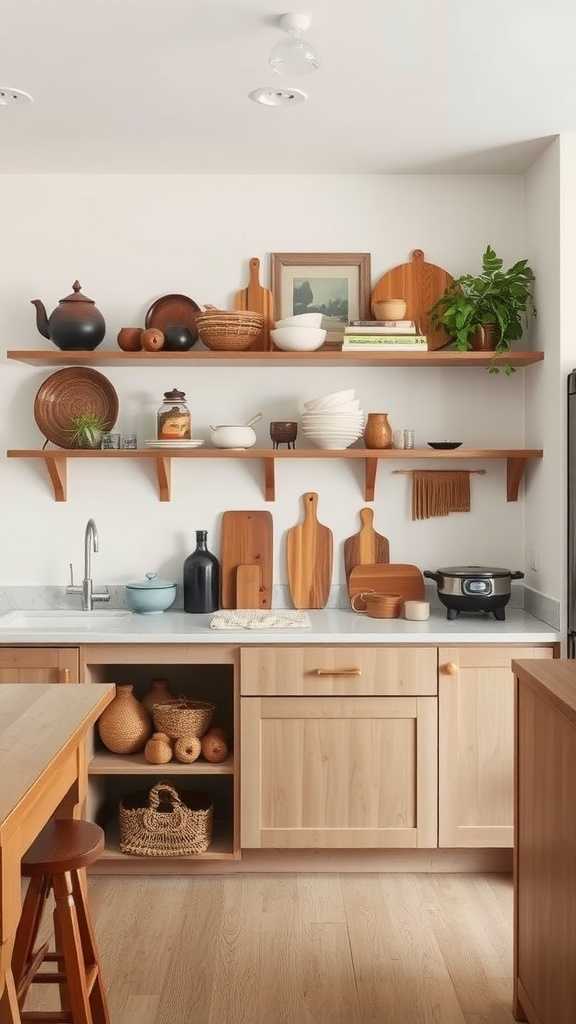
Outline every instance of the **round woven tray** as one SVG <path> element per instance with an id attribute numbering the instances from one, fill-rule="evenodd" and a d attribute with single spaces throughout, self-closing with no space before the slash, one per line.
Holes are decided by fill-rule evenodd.
<path id="1" fill-rule="evenodd" d="M 62 448 L 74 447 L 71 440 L 72 418 L 83 413 L 93 413 L 102 418 L 105 431 L 110 431 L 117 420 L 119 405 L 117 394 L 112 384 L 104 375 L 93 369 L 71 367 L 57 371 L 44 381 L 37 393 L 34 405 L 34 414 L 37 425 L 47 439 Z"/>
<path id="2" fill-rule="evenodd" d="M 211 702 L 183 700 L 168 704 L 155 704 L 152 710 L 154 722 L 157 730 L 165 733 L 172 739 L 178 739 L 184 737 L 202 737 L 207 730 L 211 722 L 216 706 Z"/>
<path id="3" fill-rule="evenodd" d="M 260 314 L 249 311 L 228 312 L 215 310 L 198 315 L 196 322 L 200 338 L 205 345 L 212 350 L 237 351 L 248 349 L 261 335 L 264 325 L 264 317 Z"/>

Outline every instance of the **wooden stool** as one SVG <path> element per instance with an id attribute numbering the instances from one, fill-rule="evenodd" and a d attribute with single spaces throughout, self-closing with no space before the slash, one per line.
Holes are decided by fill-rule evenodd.
<path id="1" fill-rule="evenodd" d="M 51 821 L 40 834 L 22 860 L 22 874 L 30 878 L 15 942 L 12 965 L 19 1005 L 22 1009 L 30 984 L 59 984 L 61 1011 L 22 1013 L 22 1021 L 34 1021 L 38 1024 L 66 1024 L 106 1024 L 110 1022 L 97 954 L 93 929 L 90 919 L 80 870 L 98 859 L 104 848 L 104 832 L 97 825 L 83 821 L 61 819 Z M 34 951 L 42 916 L 44 903 L 52 888 L 55 899 L 54 919 L 55 953 L 48 953 L 48 942 Z M 40 965 L 45 961 L 56 963 L 58 968 L 52 973 L 39 972 Z"/>

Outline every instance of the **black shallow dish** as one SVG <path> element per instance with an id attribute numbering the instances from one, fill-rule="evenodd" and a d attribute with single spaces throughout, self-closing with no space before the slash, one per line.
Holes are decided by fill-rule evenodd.
<path id="1" fill-rule="evenodd" d="M 453 450 L 458 448 L 462 445 L 461 441 L 457 442 L 453 441 L 438 441 L 436 442 L 427 442 L 428 446 L 434 449 L 439 450 Z"/>

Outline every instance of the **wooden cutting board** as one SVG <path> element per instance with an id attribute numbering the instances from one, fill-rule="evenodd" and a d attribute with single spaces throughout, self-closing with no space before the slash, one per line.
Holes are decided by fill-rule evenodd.
<path id="1" fill-rule="evenodd" d="M 399 594 L 402 600 L 423 600 L 425 595 L 425 589 L 424 580 L 421 572 L 415 565 L 396 563 L 382 564 L 360 565 L 353 568 L 350 574 L 348 585 L 349 596 L 351 600 L 355 595 L 372 591 L 381 594 Z"/>
<path id="2" fill-rule="evenodd" d="M 264 316 L 265 322 L 263 332 L 251 346 L 251 350 L 267 350 L 271 349 L 270 331 L 273 321 L 273 297 L 271 291 L 261 286 L 259 278 L 260 270 L 260 260 L 254 256 L 249 263 L 249 283 L 247 288 L 242 289 L 236 293 L 234 304 L 235 310 L 247 310 L 260 313 Z"/>
<path id="3" fill-rule="evenodd" d="M 375 531 L 373 526 L 374 512 L 372 508 L 363 508 L 360 512 L 362 526 L 359 532 L 346 539 L 344 545 L 344 554 L 346 578 L 348 582 L 352 570 L 355 566 L 368 564 L 389 562 L 389 543 L 387 538 Z"/>
<path id="4" fill-rule="evenodd" d="M 407 303 L 406 318 L 415 321 L 421 332 L 427 336 L 429 350 L 436 350 L 446 346 L 451 341 L 443 328 L 431 328 L 429 312 L 434 303 L 443 295 L 445 290 L 453 281 L 452 276 L 441 267 L 425 261 L 423 250 L 416 249 L 412 252 L 410 262 L 400 265 L 383 275 L 378 282 L 372 292 L 371 303 L 389 298 L 404 298 Z"/>
<path id="5" fill-rule="evenodd" d="M 333 533 L 325 526 L 319 523 L 317 517 L 318 494 L 313 492 L 309 492 L 303 495 L 304 513 L 304 521 L 287 532 L 287 563 L 289 587 L 294 607 L 298 609 L 316 609 L 325 607 L 328 599 L 332 577 L 333 547 Z"/>
<path id="6" fill-rule="evenodd" d="M 237 573 L 240 566 L 260 566 L 259 601 L 251 607 L 270 608 L 272 595 L 273 545 L 273 527 L 271 512 L 249 511 L 228 511 L 223 514 L 221 529 L 221 608 L 226 609 L 236 608 Z"/>
<path id="7" fill-rule="evenodd" d="M 235 605 L 237 609 L 257 609 L 261 607 L 260 600 L 261 579 L 262 577 L 260 564 L 252 565 L 239 565 L 236 571 L 236 603 Z"/>

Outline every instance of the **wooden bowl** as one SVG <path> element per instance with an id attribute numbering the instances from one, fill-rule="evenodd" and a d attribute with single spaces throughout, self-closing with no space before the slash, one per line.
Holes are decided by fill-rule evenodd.
<path id="1" fill-rule="evenodd" d="M 372 311 L 377 321 L 396 320 L 401 320 L 405 317 L 407 306 L 405 299 L 394 299 L 393 298 L 373 302 L 372 307 Z"/>
<path id="2" fill-rule="evenodd" d="M 239 351 L 248 349 L 261 335 L 264 325 L 264 317 L 260 314 L 248 311 L 229 312 L 216 310 L 210 310 L 198 315 L 196 322 L 200 339 L 210 349 L 216 351 Z"/>
<path id="3" fill-rule="evenodd" d="M 71 432 L 73 417 L 83 413 L 94 413 L 103 419 L 103 430 L 107 432 L 111 431 L 117 419 L 119 407 L 118 396 L 111 382 L 102 374 L 92 368 L 70 367 L 55 372 L 44 381 L 37 393 L 34 405 L 34 414 L 37 425 L 47 439 L 62 448 L 72 448 Z"/>

